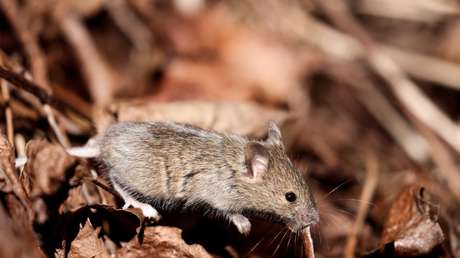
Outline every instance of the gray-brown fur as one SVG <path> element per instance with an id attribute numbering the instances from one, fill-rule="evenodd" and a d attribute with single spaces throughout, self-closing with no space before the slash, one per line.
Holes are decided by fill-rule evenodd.
<path id="1" fill-rule="evenodd" d="M 286 155 L 278 128 L 274 124 L 270 126 L 268 139 L 264 141 L 253 141 L 237 135 L 217 133 L 182 124 L 162 122 L 143 123 L 139 122 L 126 122 L 116 124 L 109 128 L 99 141 L 100 149 L 99 159 L 108 167 L 108 175 L 112 182 L 120 187 L 127 193 L 139 201 L 150 203 L 154 208 L 168 209 L 180 202 L 184 208 L 192 208 L 196 205 L 205 205 L 212 209 L 214 214 L 219 214 L 231 218 L 240 231 L 239 223 L 250 225 L 242 213 L 284 223 L 295 231 L 318 221 L 318 213 L 308 187 L 301 175 L 296 170 Z M 288 191 L 297 194 L 297 199 L 294 203 L 287 202 L 285 195 Z M 253 171 L 263 171 L 256 175 Z"/>

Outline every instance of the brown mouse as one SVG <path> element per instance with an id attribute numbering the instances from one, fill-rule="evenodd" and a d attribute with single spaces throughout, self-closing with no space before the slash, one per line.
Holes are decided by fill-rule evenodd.
<path id="1" fill-rule="evenodd" d="M 219 133 L 198 128 L 188 125 L 170 122 L 124 122 L 112 125 L 97 141 L 99 152 L 98 159 L 108 168 L 108 176 L 114 187 L 125 200 L 125 207 L 130 205 L 142 209 L 145 215 L 154 219 L 160 219 L 157 209 L 177 209 L 192 210 L 198 207 L 206 207 L 205 215 L 227 217 L 242 234 L 249 234 L 251 225 L 247 217 L 258 218 L 287 225 L 292 231 L 298 231 L 318 222 L 319 216 L 313 197 L 306 182 L 287 157 L 279 128 L 271 122 L 268 129 L 268 136 L 265 141 L 251 140 L 237 135 Z"/>

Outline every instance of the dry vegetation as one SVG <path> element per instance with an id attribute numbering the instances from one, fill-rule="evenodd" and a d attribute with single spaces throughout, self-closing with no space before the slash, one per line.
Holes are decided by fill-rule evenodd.
<path id="1" fill-rule="evenodd" d="M 312 186 L 321 212 L 321 221 L 313 230 L 316 257 L 460 257 L 460 126 L 460 2 L 456 0 L 349 0 L 268 0 L 262 1 L 166 0 L 0 0 L 0 105 L 0 257 L 305 257 L 301 239 L 281 226 L 257 220 L 249 237 L 242 237 L 228 222 L 204 218 L 196 214 L 165 214 L 159 224 L 147 224 L 138 209 L 121 210 L 122 202 L 102 176 L 90 171 L 98 168 L 90 161 L 69 156 L 63 148 L 81 145 L 116 121 L 139 120 L 172 120 L 263 139 L 267 122 L 272 120 L 280 124 L 291 156 Z"/>

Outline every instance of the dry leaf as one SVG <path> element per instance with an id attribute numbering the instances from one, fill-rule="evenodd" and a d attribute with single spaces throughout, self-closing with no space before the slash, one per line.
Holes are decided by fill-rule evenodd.
<path id="1" fill-rule="evenodd" d="M 76 238 L 72 242 L 70 246 L 70 251 L 67 257 L 74 258 L 99 257 L 110 257 L 110 255 L 108 254 L 103 241 L 99 236 L 101 228 L 94 228 L 89 219 L 87 219 L 83 224 Z"/>
<path id="2" fill-rule="evenodd" d="M 167 102 L 163 103 L 149 102 L 127 102 L 112 106 L 112 111 L 118 119 L 118 121 L 173 121 L 191 124 L 206 129 L 210 129 L 221 132 L 229 132 L 237 134 L 258 137 L 265 135 L 268 122 L 273 121 L 281 125 L 288 119 L 288 113 L 282 110 L 265 107 L 251 102 L 215 102 L 193 101 L 185 101 L 181 102 Z"/>
<path id="3" fill-rule="evenodd" d="M 3 207 L 0 204 L 0 257 L 9 258 L 7 257 L 22 258 L 45 257 L 43 253 L 39 249 L 37 244 L 31 231 L 25 229 L 21 226 L 17 224 L 18 220 L 13 220 L 8 216 Z"/>
<path id="4" fill-rule="evenodd" d="M 0 257 L 44 257 L 43 253 L 39 250 L 38 245 L 33 234 L 31 217 L 28 211 L 29 202 L 25 199 L 26 195 L 16 176 L 14 166 L 14 149 L 9 143 L 4 135 L 0 134 L 0 204 L 0 235 Z"/>
<path id="5" fill-rule="evenodd" d="M 127 242 L 133 239 L 139 232 L 144 218 L 137 211 L 117 209 L 103 205 L 93 205 L 89 206 L 84 206 L 72 212 L 67 212 L 49 222 L 49 231 L 57 227 L 57 234 L 50 232 L 45 232 L 45 237 L 52 238 L 53 241 L 64 244 L 63 246 L 57 246 L 56 252 L 63 258 L 67 252 L 75 257 L 91 257 L 94 255 L 99 255 L 96 257 L 105 257 L 106 251 L 102 237 L 107 237 L 113 243 Z M 60 228 L 65 228 L 65 232 L 60 232 Z M 92 245 L 88 250 L 88 241 Z"/>
<path id="6" fill-rule="evenodd" d="M 12 147 L 4 135 L 0 135 L 0 191 L 7 193 L 10 193 L 12 190 L 12 184 L 9 179 L 7 175 L 5 170 L 8 169 L 12 169 L 14 166 L 14 151 Z"/>
<path id="7" fill-rule="evenodd" d="M 392 206 L 387 220 L 385 224 L 381 243 L 385 244 L 390 242 L 394 242 L 395 253 L 400 256 L 418 256 L 430 253 L 434 247 L 443 242 L 444 238 L 442 230 L 437 221 L 438 211 L 435 205 L 430 202 L 428 193 L 421 187 L 417 186 L 413 186 L 402 192 Z"/>
<path id="8" fill-rule="evenodd" d="M 176 51 L 186 56 L 207 56 L 198 60 L 192 59 L 177 58 L 173 59 L 166 70 L 164 82 L 157 97 L 161 100 L 181 100 L 195 98 L 211 100 L 263 100 L 269 103 L 288 103 L 288 98 L 300 90 L 301 80 L 305 74 L 314 71 L 319 59 L 314 52 L 304 48 L 295 48 L 272 35 L 261 31 L 252 29 L 244 24 L 237 21 L 231 11 L 222 4 L 208 9 L 195 19 L 172 21 L 166 26 L 168 35 Z"/>
<path id="9" fill-rule="evenodd" d="M 152 257 L 164 258 L 175 257 L 186 257 L 193 258 L 191 257 L 211 258 L 212 256 L 201 246 L 197 244 L 188 245 L 182 238 L 180 229 L 176 228 L 161 226 L 149 227 L 145 229 L 143 243 L 140 245 L 136 239 L 130 242 L 121 249 L 118 250 L 119 257 L 133 258 Z"/>
<path id="10" fill-rule="evenodd" d="M 56 144 L 50 143 L 44 140 L 32 140 L 26 145 L 27 161 L 24 172 L 26 174 L 30 177 L 31 183 L 28 190 L 33 197 L 42 194 L 51 194 L 57 191 L 61 184 L 67 181 L 70 168 L 75 165 L 76 159 L 68 155 L 62 147 Z"/>

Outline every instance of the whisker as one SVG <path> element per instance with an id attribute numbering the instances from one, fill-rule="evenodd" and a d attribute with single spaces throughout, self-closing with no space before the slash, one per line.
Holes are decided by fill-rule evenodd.
<path id="1" fill-rule="evenodd" d="M 294 250 L 294 253 L 296 253 L 297 247 L 297 233 L 296 232 L 292 233 L 294 234 L 293 242 L 294 248 L 293 246 Z"/>
<path id="2" fill-rule="evenodd" d="M 323 221 L 327 223 L 322 223 L 325 224 L 332 223 L 335 228 L 339 228 L 338 223 L 336 219 L 333 214 L 329 214 Z"/>
<path id="3" fill-rule="evenodd" d="M 287 244 L 287 248 L 289 251 L 289 245 L 292 237 L 292 233 L 290 232 L 289 231 L 289 236 Z"/>
<path id="4" fill-rule="evenodd" d="M 279 249 L 286 235 L 287 232 L 288 234 L 288 232 L 286 229 L 284 230 L 285 232 L 281 238 L 281 239 L 278 244 L 277 247 L 271 257 L 273 257 Z"/>
<path id="5" fill-rule="evenodd" d="M 246 257 L 248 257 L 255 249 L 256 251 L 256 249 L 262 242 L 267 237 L 267 233 L 263 238 L 260 239 L 262 240 L 260 240 L 251 248 L 249 252 L 248 252 Z"/>
<path id="6" fill-rule="evenodd" d="M 343 214 L 353 217 L 355 216 L 355 214 L 351 212 L 344 209 L 339 208 L 335 207 L 334 206 L 334 210 Z"/>
<path id="7" fill-rule="evenodd" d="M 346 184 L 350 182 L 352 180 L 350 179 L 349 179 L 345 181 L 340 184 L 326 194 L 323 198 L 323 199 L 327 199 L 327 198 L 341 187 Z"/>
<path id="8" fill-rule="evenodd" d="M 262 237 L 249 251 L 246 255 L 245 257 L 249 257 L 250 254 L 257 249 L 258 246 L 266 239 L 268 235 L 272 233 L 273 229 L 270 229 L 269 231 L 265 233 Z"/>
<path id="9" fill-rule="evenodd" d="M 301 239 L 302 244 L 301 242 L 301 249 L 300 247 L 301 251 L 301 256 L 299 257 L 304 257 L 304 252 L 303 243 L 303 239 Z"/>
<path id="10" fill-rule="evenodd" d="M 361 203 L 364 203 L 370 206 L 374 206 L 377 204 L 370 202 L 365 202 L 359 199 L 349 198 L 338 198 L 340 199 L 336 199 L 334 200 L 343 201 L 349 201 Z"/>
<path id="11" fill-rule="evenodd" d="M 271 246 L 280 234 L 281 232 L 282 234 L 282 230 L 280 230 L 271 241 L 270 240 L 269 246 Z"/>

